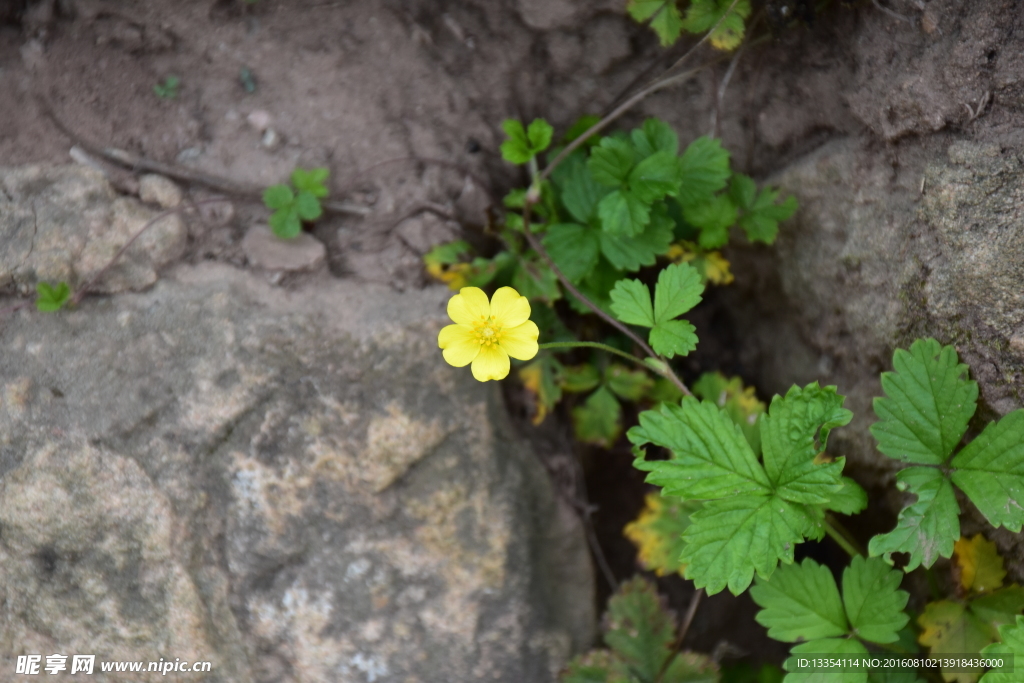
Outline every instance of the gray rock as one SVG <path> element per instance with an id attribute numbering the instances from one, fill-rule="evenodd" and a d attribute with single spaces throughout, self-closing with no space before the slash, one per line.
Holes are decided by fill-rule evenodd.
<path id="1" fill-rule="evenodd" d="M 174 182 L 163 176 L 155 174 L 145 174 L 139 180 L 139 196 L 142 201 L 154 203 L 163 208 L 172 208 L 179 205 L 182 200 L 182 191 Z"/>
<path id="2" fill-rule="evenodd" d="M 74 289 L 96 275 L 129 240 L 158 213 L 133 198 L 117 196 L 100 171 L 76 165 L 55 167 L 39 166 L 0 169 L 0 287 L 13 287 L 22 292 L 32 291 L 38 281 L 67 282 Z M 155 223 L 141 235 L 94 287 L 98 292 L 113 293 L 145 289 L 157 280 L 157 270 L 181 256 L 186 245 L 187 235 L 184 224 L 177 215 L 170 215 Z"/>
<path id="3" fill-rule="evenodd" d="M 241 243 L 242 248 L 250 265 L 266 270 L 291 272 L 313 270 L 324 263 L 326 256 L 326 249 L 323 243 L 307 233 L 301 233 L 293 239 L 284 240 L 277 237 L 265 225 L 254 225 L 248 230 Z"/>
<path id="4" fill-rule="evenodd" d="M 92 300 L 57 315 L 18 312 L 0 330 L 0 529 L 0 652 L 97 654 L 99 660 L 154 660 L 169 657 L 213 662 L 209 681 L 549 681 L 572 653 L 589 645 L 593 634 L 593 581 L 584 537 L 573 514 L 559 502 L 542 467 L 509 427 L 496 383 L 477 384 L 466 370 L 444 365 L 435 343 L 449 293 L 440 287 L 398 295 L 391 288 L 327 279 L 288 293 L 243 271 L 210 263 L 178 267 L 147 293 Z"/>

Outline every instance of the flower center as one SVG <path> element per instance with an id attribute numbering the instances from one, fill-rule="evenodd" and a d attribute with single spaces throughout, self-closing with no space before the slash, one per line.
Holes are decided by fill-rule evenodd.
<path id="1" fill-rule="evenodd" d="M 478 341 L 483 346 L 491 346 L 499 343 L 501 338 L 502 328 L 496 324 L 492 317 L 487 317 L 481 316 L 480 321 L 474 323 L 474 335 Z"/>

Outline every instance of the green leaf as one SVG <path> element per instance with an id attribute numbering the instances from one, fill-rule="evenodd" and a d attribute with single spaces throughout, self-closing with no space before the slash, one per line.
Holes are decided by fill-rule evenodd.
<path id="1" fill-rule="evenodd" d="M 545 150 L 550 146 L 553 135 L 553 128 L 549 123 L 542 119 L 533 119 L 526 132 L 531 152 L 535 155 Z"/>
<path id="2" fill-rule="evenodd" d="M 680 185 L 678 160 L 673 153 L 666 151 L 658 151 L 641 161 L 633 168 L 629 175 L 628 182 L 631 189 L 637 198 L 645 204 L 649 204 L 662 199 L 667 195 L 676 196 Z"/>
<path id="3" fill-rule="evenodd" d="M 552 259 L 565 276 L 573 283 L 577 283 L 589 275 L 597 264 L 600 250 L 600 242 L 597 231 L 585 226 L 574 224 L 555 224 L 550 226 L 547 233 L 543 239 L 543 243 Z"/>
<path id="4" fill-rule="evenodd" d="M 868 683 L 924 683 L 924 681 L 918 677 L 916 669 L 897 669 L 879 668 L 869 670 L 868 675 Z"/>
<path id="5" fill-rule="evenodd" d="M 601 117 L 593 114 L 580 116 L 564 135 L 564 142 L 567 143 L 573 142 L 595 125 L 601 121 Z M 597 144 L 600 138 L 598 133 L 593 134 L 585 141 L 585 145 L 590 145 Z"/>
<path id="6" fill-rule="evenodd" d="M 841 407 L 845 399 L 837 393 L 835 387 L 819 387 L 816 382 L 802 389 L 793 386 L 784 397 L 775 396 L 767 414 L 761 418 L 761 438 L 766 472 L 783 497 L 793 502 L 824 504 L 842 488 L 840 478 L 844 463 L 842 458 L 832 463 L 817 463 L 817 456 L 825 450 L 831 428 L 848 424 L 852 418 L 852 413 Z"/>
<path id="7" fill-rule="evenodd" d="M 580 393 L 590 391 L 600 384 L 601 378 L 597 368 L 590 364 L 584 364 L 576 366 L 566 366 L 563 371 L 562 386 L 563 390 L 570 393 Z"/>
<path id="8" fill-rule="evenodd" d="M 566 169 L 563 173 L 559 174 L 562 184 L 560 197 L 567 210 L 578 222 L 588 225 L 597 217 L 597 208 L 601 199 L 609 193 L 608 189 L 595 181 L 583 159 L 575 155 L 565 162 Z"/>
<path id="9" fill-rule="evenodd" d="M 655 352 L 670 359 L 677 355 L 685 356 L 695 349 L 698 342 L 694 326 L 686 320 L 668 320 L 656 324 L 649 334 L 649 342 Z"/>
<path id="10" fill-rule="evenodd" d="M 899 639 L 898 632 L 908 623 L 909 618 L 903 611 L 909 599 L 909 593 L 899 590 L 902 577 L 901 572 L 892 569 L 879 559 L 856 556 L 844 572 L 842 581 L 845 610 L 855 635 L 865 640 L 877 643 L 892 643 Z"/>
<path id="11" fill-rule="evenodd" d="M 428 265 L 434 263 L 446 265 L 450 265 L 461 262 L 464 255 L 471 253 L 472 250 L 469 243 L 463 240 L 458 240 L 435 246 L 423 256 L 424 263 Z"/>
<path id="12" fill-rule="evenodd" d="M 725 245 L 728 241 L 728 229 L 736 223 L 738 213 L 735 206 L 726 194 L 713 197 L 703 203 L 686 205 L 683 209 L 684 216 L 687 222 L 700 229 L 698 240 L 700 246 L 706 249 L 716 249 Z"/>
<path id="13" fill-rule="evenodd" d="M 634 445 L 641 446 L 649 442 L 673 451 L 671 460 L 655 461 L 638 460 L 634 465 L 649 472 L 646 481 L 664 488 L 664 492 L 685 499 L 707 499 L 752 493 L 767 496 L 770 492 L 770 483 L 764 471 L 741 432 L 727 415 L 711 402 L 699 402 L 691 397 L 685 397 L 680 405 L 663 404 L 656 409 L 644 411 L 639 416 L 639 425 L 630 429 L 627 436 Z"/>
<path id="14" fill-rule="evenodd" d="M 36 286 L 37 293 L 36 306 L 37 310 L 41 312 L 54 312 L 64 307 L 70 299 L 71 292 L 68 284 L 62 281 L 55 287 L 46 282 L 38 282 Z"/>
<path id="15" fill-rule="evenodd" d="M 623 190 L 615 190 L 601 199 L 598 205 L 598 215 L 601 221 L 603 230 L 612 235 L 630 237 L 641 234 L 650 220 L 650 206 L 633 193 Z"/>
<path id="16" fill-rule="evenodd" d="M 679 161 L 681 186 L 678 196 L 679 204 L 684 207 L 709 201 L 714 193 L 724 188 L 730 176 L 729 161 L 729 153 L 722 148 L 719 140 L 704 136 L 693 141 L 684 152 Z"/>
<path id="17" fill-rule="evenodd" d="M 282 209 L 291 206 L 295 200 L 294 192 L 287 185 L 281 184 L 268 186 L 264 191 L 263 196 L 263 200 L 266 207 L 270 209 Z"/>
<path id="18" fill-rule="evenodd" d="M 850 629 L 838 588 L 829 568 L 807 558 L 801 563 L 781 567 L 767 580 L 758 578 L 750 591 L 750 596 L 762 609 L 756 616 L 756 621 L 767 628 L 769 637 L 785 642 L 796 642 L 845 635 Z"/>
<path id="19" fill-rule="evenodd" d="M 311 221 L 319 218 L 322 214 L 322 208 L 320 202 L 313 194 L 306 190 L 300 190 L 296 198 L 295 207 L 298 214 L 302 220 Z"/>
<path id="20" fill-rule="evenodd" d="M 614 363 L 609 365 L 605 372 L 605 378 L 608 388 L 620 398 L 631 401 L 637 401 L 644 397 L 653 386 L 653 381 L 649 375 L 642 370 L 634 371 L 620 364 Z"/>
<path id="21" fill-rule="evenodd" d="M 610 293 L 612 310 L 620 321 L 629 324 L 653 327 L 655 323 L 649 287 L 638 280 L 623 279 L 618 281 Z"/>
<path id="22" fill-rule="evenodd" d="M 500 150 L 504 160 L 514 164 L 527 164 L 534 156 L 526 133 L 521 122 L 515 119 L 506 119 L 501 123 L 501 127 L 508 137 L 501 145 Z"/>
<path id="23" fill-rule="evenodd" d="M 893 362 L 895 372 L 882 373 L 881 382 L 886 398 L 874 398 L 873 409 L 880 420 L 869 428 L 881 451 L 889 457 L 906 462 L 935 465 L 942 464 L 961 440 L 975 411 L 978 392 L 977 382 L 966 379 L 967 366 L 960 363 L 953 346 L 942 347 L 935 339 L 920 339 L 912 344 L 909 352 L 901 349 L 895 352 Z"/>
<path id="24" fill-rule="evenodd" d="M 541 299 L 549 303 L 561 299 L 561 291 L 558 279 L 553 270 L 536 260 L 529 260 L 529 267 L 521 261 L 512 276 L 512 287 L 529 299 Z"/>
<path id="25" fill-rule="evenodd" d="M 639 155 L 644 158 L 649 157 L 657 152 L 667 152 L 674 158 L 678 153 L 678 137 L 669 125 L 657 118 L 649 118 L 644 121 L 642 128 L 633 130 L 630 135 L 635 148 Z"/>
<path id="26" fill-rule="evenodd" d="M 998 632 L 1001 642 L 989 645 L 982 650 L 981 654 L 990 657 L 997 657 L 1002 656 L 1006 659 L 1013 659 L 1016 667 L 1020 667 L 1024 662 L 1024 616 L 1017 616 L 1015 624 L 1005 625 L 999 628 Z M 1020 673 L 1019 668 L 1016 672 L 990 671 L 981 678 L 981 683 L 1019 683 Z"/>
<path id="27" fill-rule="evenodd" d="M 631 237 L 621 237 L 604 231 L 600 232 L 601 251 L 610 264 L 621 270 L 636 271 L 642 266 L 654 265 L 658 256 L 667 253 L 673 238 L 673 224 L 660 206 L 655 206 L 652 211 L 650 221 L 639 236 Z"/>
<path id="28" fill-rule="evenodd" d="M 740 173 L 734 173 L 731 178 L 729 185 L 729 195 L 738 208 L 747 211 L 751 209 L 756 201 L 757 193 L 757 189 L 755 181 L 750 177 Z"/>
<path id="29" fill-rule="evenodd" d="M 301 223 L 299 217 L 297 208 L 293 204 L 275 211 L 270 217 L 269 222 L 273 233 L 278 237 L 282 239 L 291 239 L 297 237 L 301 232 Z"/>
<path id="30" fill-rule="evenodd" d="M 612 187 L 618 187 L 625 183 L 633 166 L 634 158 L 633 150 L 629 143 L 623 140 L 610 137 L 604 137 L 600 144 L 592 149 L 588 163 L 588 167 L 593 177 L 598 183 Z"/>
<path id="31" fill-rule="evenodd" d="M 587 398 L 586 403 L 573 409 L 572 415 L 576 437 L 581 442 L 594 444 L 606 447 L 611 447 L 621 432 L 621 406 L 612 393 L 605 387 L 601 387 Z"/>
<path id="32" fill-rule="evenodd" d="M 297 190 L 307 192 L 317 198 L 322 198 L 328 196 L 328 191 L 325 185 L 326 180 L 329 176 L 329 170 L 326 168 L 317 168 L 306 170 L 297 167 L 293 172 L 291 178 L 292 183 Z"/>
<path id="33" fill-rule="evenodd" d="M 828 638 L 801 643 L 791 648 L 791 656 L 787 663 L 796 655 L 832 655 L 836 657 L 862 657 L 868 654 L 867 650 L 858 640 L 841 638 Z M 814 673 L 788 673 L 783 683 L 867 683 L 868 674 L 864 672 L 816 672 Z"/>
<path id="34" fill-rule="evenodd" d="M 814 523 L 802 506 L 794 505 L 777 496 L 740 495 L 706 502 L 701 510 L 691 515 L 691 525 L 684 535 L 686 545 L 680 561 L 687 565 L 684 576 L 693 581 L 696 588 L 704 587 L 709 595 L 719 592 L 727 586 L 734 595 L 741 594 L 750 584 L 755 572 L 763 578 L 769 578 L 779 562 L 792 563 L 795 545 L 811 534 Z"/>
<path id="35" fill-rule="evenodd" d="M 970 610 L 983 621 L 996 627 L 1006 624 L 1012 624 L 1017 616 L 1024 608 L 1024 589 L 1014 584 L 985 595 L 978 596 L 970 602 Z"/>
<path id="36" fill-rule="evenodd" d="M 662 677 L 662 683 L 719 683 L 718 665 L 708 655 L 692 652 L 680 652 L 674 658 Z"/>
<path id="37" fill-rule="evenodd" d="M 632 18 L 640 23 L 650 20 L 650 25 L 657 35 L 662 46 L 666 47 L 675 43 L 679 36 L 683 27 L 682 17 L 676 4 L 675 0 L 630 0 L 627 6 L 627 10 Z"/>
<path id="38" fill-rule="evenodd" d="M 663 606 L 654 586 L 639 576 L 619 586 L 619 591 L 609 600 L 606 618 L 608 629 L 604 636 L 605 642 L 618 657 L 623 660 L 640 680 L 653 682 L 670 654 L 675 637 L 675 623 Z"/>
<path id="39" fill-rule="evenodd" d="M 749 0 L 738 0 L 733 7 L 733 0 L 692 0 L 683 23 L 683 28 L 690 33 L 702 33 L 717 25 L 710 37 L 710 41 L 714 47 L 726 50 L 734 49 L 742 42 L 744 31 L 744 19 L 750 15 L 751 9 Z M 718 23 L 724 14 L 725 18 Z"/>
<path id="40" fill-rule="evenodd" d="M 628 667 L 623 661 L 608 650 L 594 650 L 583 655 L 576 656 L 568 665 L 566 669 L 559 678 L 559 683 L 636 683 L 636 679 L 630 675 Z"/>
<path id="41" fill-rule="evenodd" d="M 653 319 L 656 324 L 673 319 L 689 311 L 700 302 L 704 287 L 699 273 L 692 266 L 685 264 L 672 264 L 663 269 L 659 275 L 654 297 L 654 314 Z"/>
<path id="42" fill-rule="evenodd" d="M 866 509 L 868 500 L 866 491 L 854 480 L 844 476 L 841 480 L 843 487 L 838 491 L 831 494 L 825 508 L 847 515 L 854 515 Z"/>
<path id="43" fill-rule="evenodd" d="M 971 500 L 992 526 L 1002 526 L 1016 533 L 1020 532 L 1024 521 L 1024 410 L 1016 410 L 1006 415 L 997 422 L 991 423 L 950 462 L 955 469 L 951 479 Z"/>
<path id="44" fill-rule="evenodd" d="M 691 387 L 694 394 L 701 399 L 714 402 L 727 413 L 734 423 L 739 426 L 755 454 L 761 454 L 760 418 L 766 411 L 766 405 L 757 399 L 753 387 L 744 387 L 740 377 L 727 378 L 719 372 L 703 373 Z"/>
<path id="45" fill-rule="evenodd" d="M 900 513 L 896 528 L 889 533 L 874 536 L 869 543 L 869 551 L 872 556 L 884 555 L 887 562 L 891 562 L 891 552 L 906 552 L 910 554 L 910 561 L 904 569 L 909 572 L 921 565 L 928 569 L 940 556 L 949 558 L 952 554 L 955 541 L 960 537 L 959 509 L 952 486 L 940 470 L 926 467 L 912 467 L 901 471 L 897 475 L 897 485 L 901 490 L 906 489 L 917 496 L 917 501 L 903 509 Z"/>
<path id="46" fill-rule="evenodd" d="M 748 207 L 740 217 L 738 222 L 751 242 L 761 242 L 767 244 L 772 244 L 777 236 L 779 222 L 789 219 L 796 211 L 798 207 L 798 203 L 795 197 L 789 196 L 780 204 L 775 203 L 780 192 L 766 188 L 757 197 L 753 204 Z"/>

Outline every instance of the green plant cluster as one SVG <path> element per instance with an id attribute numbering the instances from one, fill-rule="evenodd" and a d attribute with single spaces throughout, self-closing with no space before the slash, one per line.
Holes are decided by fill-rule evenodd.
<path id="1" fill-rule="evenodd" d="M 291 175 L 291 185 L 279 184 L 266 188 L 263 195 L 264 204 L 273 211 L 269 221 L 273 233 L 281 239 L 291 239 L 297 237 L 301 232 L 303 221 L 313 221 L 320 217 L 323 212 L 320 200 L 328 195 L 328 190 L 325 184 L 329 176 L 329 170 L 325 168 L 306 169 L 296 168 Z"/>
<path id="2" fill-rule="evenodd" d="M 635 21 L 648 24 L 657 35 L 662 45 L 666 47 L 675 43 L 684 31 L 691 34 L 702 34 L 710 31 L 709 40 L 717 48 L 727 50 L 735 49 L 743 40 L 745 29 L 745 21 L 751 14 L 750 0 L 690 0 L 685 6 L 685 13 L 678 0 L 628 0 L 627 11 Z"/>

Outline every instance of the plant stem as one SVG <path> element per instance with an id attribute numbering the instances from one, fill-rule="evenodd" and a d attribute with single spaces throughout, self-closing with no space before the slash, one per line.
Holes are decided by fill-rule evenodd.
<path id="1" fill-rule="evenodd" d="M 825 520 L 825 530 L 828 536 L 853 558 L 857 556 L 867 556 L 866 551 L 854 541 L 844 527 L 831 514 L 826 514 Z"/>
<path id="2" fill-rule="evenodd" d="M 641 360 L 631 354 L 627 353 L 608 345 L 597 342 L 575 341 L 573 342 L 551 342 L 539 344 L 539 349 L 553 349 L 582 347 L 597 348 L 622 357 L 648 370 L 654 370 Z"/>
<path id="3" fill-rule="evenodd" d="M 697 589 L 691 600 L 675 641 L 669 655 L 667 656 L 655 678 L 655 683 L 660 683 L 672 662 L 680 650 L 690 627 L 694 619 L 698 607 L 704 595 L 704 589 Z"/>

